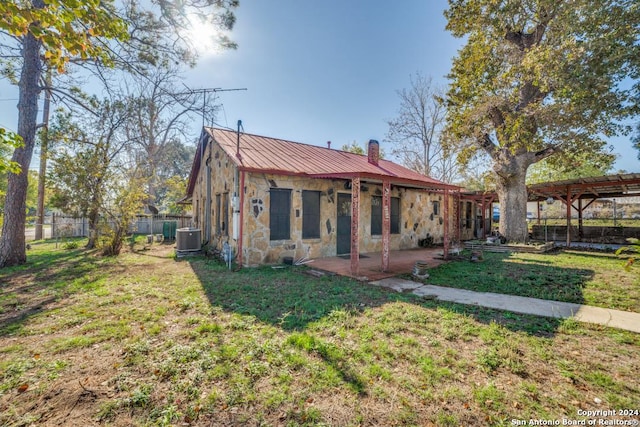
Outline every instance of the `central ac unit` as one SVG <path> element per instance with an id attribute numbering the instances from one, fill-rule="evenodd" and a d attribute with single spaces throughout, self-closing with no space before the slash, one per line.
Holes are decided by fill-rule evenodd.
<path id="1" fill-rule="evenodd" d="M 194 228 L 180 228 L 176 230 L 176 251 L 199 251 L 201 248 L 201 230 Z"/>

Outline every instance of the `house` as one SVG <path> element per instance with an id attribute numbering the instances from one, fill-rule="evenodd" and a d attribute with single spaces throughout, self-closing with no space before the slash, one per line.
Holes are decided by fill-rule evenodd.
<path id="1" fill-rule="evenodd" d="M 232 247 L 238 264 L 248 266 L 281 262 L 285 257 L 300 258 L 316 258 L 350 254 L 352 271 L 357 274 L 359 253 L 380 252 L 383 272 L 388 266 L 390 250 L 416 248 L 426 240 L 448 245 L 448 215 L 454 203 L 449 194 L 459 188 L 430 178 L 387 160 L 380 159 L 377 141 L 370 141 L 367 156 L 333 149 L 205 126 L 201 135 L 188 183 L 187 196 L 191 198 L 195 225 L 202 230 L 203 244 L 220 249 L 226 241 Z"/>

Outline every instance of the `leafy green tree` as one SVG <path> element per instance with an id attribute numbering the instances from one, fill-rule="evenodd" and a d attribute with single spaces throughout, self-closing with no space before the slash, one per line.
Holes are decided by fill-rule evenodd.
<path id="1" fill-rule="evenodd" d="M 341 148 L 342 151 L 344 151 L 362 155 L 366 154 L 366 150 L 355 141 L 353 141 L 350 145 L 346 144 L 344 144 Z"/>
<path id="2" fill-rule="evenodd" d="M 71 112 L 59 112 L 55 119 L 49 136 L 52 141 L 57 141 L 57 148 L 51 152 L 51 168 L 49 180 L 53 189 L 52 204 L 66 213 L 88 218 L 89 238 L 86 248 L 95 248 L 99 235 L 100 216 L 111 197 L 109 191 L 122 175 L 118 169 L 124 153 L 129 143 L 125 135 L 124 126 L 131 113 L 130 105 L 118 100 L 112 101 L 106 100 L 102 101 L 92 100 L 100 114 L 96 117 L 76 115 Z"/>
<path id="3" fill-rule="evenodd" d="M 22 172 L 9 175 L 2 233 L 0 237 L 0 267 L 24 263 L 26 259 L 25 240 L 24 234 L 26 215 L 24 208 L 27 194 L 28 178 L 27 173 L 34 150 L 37 125 L 38 99 L 41 89 L 42 70 L 45 62 L 62 73 L 71 60 L 77 58 L 84 59 L 93 58 L 104 63 L 110 63 L 111 59 L 101 39 L 123 39 L 127 37 L 126 26 L 122 20 L 116 18 L 113 13 L 114 8 L 112 0 L 92 0 L 81 2 L 74 0 L 43 0 L 0 2 L 0 33 L 4 36 L 0 49 L 5 53 L 18 52 L 17 68 L 13 62 L 12 67 L 19 69 L 18 134 L 25 144 L 15 149 L 11 160 L 20 166 Z"/>
<path id="4" fill-rule="evenodd" d="M 15 150 L 12 159 L 23 171 L 9 176 L 5 206 L 6 217 L 0 238 L 0 268 L 26 262 L 24 239 L 25 214 L 23 209 L 27 186 L 27 170 L 33 154 L 37 124 L 38 96 L 43 89 L 58 91 L 57 87 L 48 87 L 41 84 L 44 67 L 56 71 L 61 77 L 71 65 L 95 65 L 99 71 L 112 64 L 140 74 L 142 65 L 163 65 L 172 61 L 193 63 L 194 57 L 188 55 L 192 48 L 184 30 L 194 18 L 223 29 L 231 29 L 235 21 L 233 9 L 238 6 L 238 0 L 153 0 L 149 2 L 126 0 L 117 3 L 113 0 L 10 0 L 0 2 L 0 75 L 17 83 L 19 91 L 17 133 L 25 144 Z M 68 101 L 75 103 L 76 99 L 72 90 L 60 94 Z M 223 34 L 219 41 L 223 46 L 236 47 Z M 101 72 L 96 72 L 101 79 L 106 76 Z M 144 7 L 151 5 L 156 11 Z"/>
<path id="5" fill-rule="evenodd" d="M 574 179 L 582 177 L 592 177 L 606 175 L 612 168 L 616 158 L 613 154 L 606 152 L 598 152 L 596 153 L 576 153 L 572 156 L 571 160 L 567 159 L 565 163 L 560 166 L 557 162 L 552 163 L 545 159 L 530 166 L 527 176 L 527 184 L 532 184 L 563 180 Z"/>
<path id="6" fill-rule="evenodd" d="M 175 175 L 165 180 L 165 190 L 161 205 L 165 207 L 167 212 L 173 214 L 182 214 L 184 211 L 184 206 L 178 203 L 185 197 L 185 189 L 188 181 L 186 177 L 179 175 Z"/>
<path id="7" fill-rule="evenodd" d="M 8 172 L 16 174 L 21 172 L 21 166 L 16 162 L 10 160 L 10 154 L 14 149 L 24 146 L 20 137 L 14 133 L 0 127 L 0 174 Z"/>
<path id="8" fill-rule="evenodd" d="M 638 158 L 640 161 L 640 122 L 638 122 L 636 126 L 636 131 L 634 137 L 632 138 L 632 142 L 633 146 L 638 152 Z"/>
<path id="9" fill-rule="evenodd" d="M 144 190 L 145 179 L 133 176 L 128 179 L 120 180 L 111 183 L 112 187 L 108 193 L 113 197 L 106 205 L 103 211 L 105 220 L 102 224 L 101 243 L 102 254 L 106 256 L 117 256 L 120 252 L 127 236 L 131 225 L 135 220 L 137 215 L 141 210 L 148 195 Z"/>
<path id="10" fill-rule="evenodd" d="M 450 0 L 445 16 L 448 20 L 447 28 L 454 36 L 464 38 L 466 43 L 453 62 L 448 93 L 448 139 L 464 147 L 462 161 L 481 149 L 491 157 L 501 209 L 500 232 L 513 241 L 523 241 L 527 239 L 526 208 L 527 195 L 525 181 L 529 166 L 544 159 L 553 164 L 571 163 L 576 156 L 585 159 L 592 153 L 600 156 L 605 146 L 604 138 L 629 131 L 620 121 L 636 114 L 640 107 L 634 99 L 640 74 L 640 3 L 634 0 L 578 0 L 570 2 L 551 0 L 501 0 Z M 636 88 L 629 87 L 627 79 L 631 79 Z"/>
<path id="11" fill-rule="evenodd" d="M 344 144 L 341 148 L 342 151 L 350 152 L 356 154 L 362 155 L 366 155 L 367 154 L 367 150 L 360 145 L 355 141 L 354 141 L 350 144 Z M 379 156 L 380 160 L 385 158 L 385 153 L 384 149 L 380 148 L 379 152 Z"/>

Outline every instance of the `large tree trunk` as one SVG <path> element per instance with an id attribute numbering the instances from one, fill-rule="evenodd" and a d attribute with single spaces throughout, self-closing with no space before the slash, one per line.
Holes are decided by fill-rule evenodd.
<path id="1" fill-rule="evenodd" d="M 0 268 L 7 266 L 18 265 L 26 262 L 25 234 L 26 210 L 26 201 L 28 181 L 28 172 L 33 153 L 37 123 L 38 99 L 40 90 L 39 81 L 42 70 L 40 55 L 41 43 L 29 33 L 24 36 L 22 50 L 24 60 L 19 84 L 18 121 L 18 134 L 23 138 L 24 146 L 15 150 L 12 159 L 19 164 L 22 170 L 19 174 L 8 174 L 8 181 L 5 205 L 4 221 L 0 238 Z M 33 0 L 34 7 L 43 7 L 43 0 Z"/>
<path id="2" fill-rule="evenodd" d="M 526 153 L 513 155 L 508 152 L 502 152 L 498 162 L 494 162 L 494 170 L 497 175 L 497 190 L 500 206 L 500 214 L 499 231 L 509 242 L 524 242 L 528 241 L 528 228 L 526 220 L 527 206 L 526 172 L 529 166 L 534 160 L 534 153 Z"/>

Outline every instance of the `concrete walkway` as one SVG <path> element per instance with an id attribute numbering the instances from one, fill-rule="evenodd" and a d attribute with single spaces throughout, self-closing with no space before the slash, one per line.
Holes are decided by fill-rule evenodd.
<path id="1" fill-rule="evenodd" d="M 387 278 L 369 283 L 373 285 L 386 287 L 399 292 L 409 292 L 422 297 L 470 305 L 475 305 L 495 309 L 554 318 L 573 318 L 582 322 L 593 323 L 640 333 L 640 313 L 636 313 L 577 304 L 485 292 L 478 292 L 461 289 L 434 286 L 397 278 Z"/>

